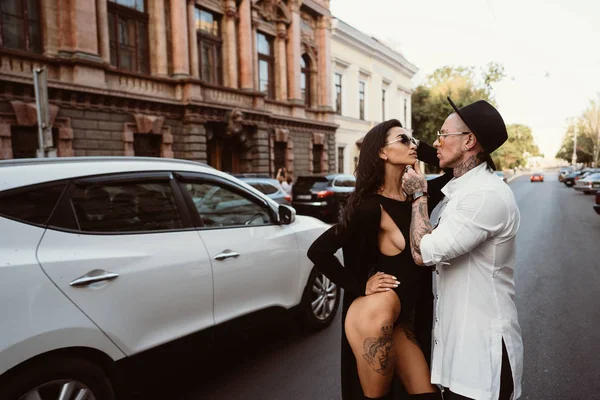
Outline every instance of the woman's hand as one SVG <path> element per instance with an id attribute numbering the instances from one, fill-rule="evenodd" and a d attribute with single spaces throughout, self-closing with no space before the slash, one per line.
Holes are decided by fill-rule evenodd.
<path id="1" fill-rule="evenodd" d="M 398 287 L 400 283 L 397 278 L 391 275 L 382 272 L 378 272 L 370 278 L 367 282 L 365 290 L 365 295 L 370 295 L 372 294 L 385 292 Z"/>

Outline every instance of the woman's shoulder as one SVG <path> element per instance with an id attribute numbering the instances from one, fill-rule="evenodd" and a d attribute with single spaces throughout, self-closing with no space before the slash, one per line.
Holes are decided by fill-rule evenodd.
<path id="1" fill-rule="evenodd" d="M 357 215 L 365 216 L 369 216 L 380 213 L 380 204 L 379 200 L 378 195 L 368 195 L 363 198 L 356 211 Z"/>

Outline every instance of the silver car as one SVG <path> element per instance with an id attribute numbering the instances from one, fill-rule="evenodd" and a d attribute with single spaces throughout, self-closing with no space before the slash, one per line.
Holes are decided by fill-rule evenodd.
<path id="1" fill-rule="evenodd" d="M 583 192 L 586 194 L 592 194 L 596 193 L 596 191 L 600 190 L 600 173 L 594 173 L 579 179 L 574 187 L 575 190 Z"/>

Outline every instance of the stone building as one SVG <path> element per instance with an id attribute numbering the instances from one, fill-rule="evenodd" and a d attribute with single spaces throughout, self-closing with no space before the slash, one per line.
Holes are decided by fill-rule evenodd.
<path id="1" fill-rule="evenodd" d="M 37 146 L 35 98 L 32 80 L 33 69 L 44 67 L 48 70 L 50 112 L 54 145 L 59 156 L 153 156 L 182 158 L 206 162 L 221 170 L 237 173 L 252 172 L 273 175 L 278 168 L 284 166 L 295 174 L 326 173 L 335 170 L 335 125 L 333 121 L 330 48 L 331 20 L 328 0 L 2 0 L 0 10 L 0 159 L 34 157 Z"/>
<path id="2" fill-rule="evenodd" d="M 343 173 L 353 173 L 356 167 L 363 137 L 369 129 L 381 121 L 394 118 L 400 120 L 404 127 L 411 128 L 411 108 L 412 78 L 418 71 L 417 67 L 411 63 L 401 54 L 385 45 L 376 39 L 367 35 L 338 19 L 332 19 L 332 63 L 333 73 L 332 86 L 334 106 L 336 114 L 334 120 L 339 126 L 336 135 L 336 171 Z"/>

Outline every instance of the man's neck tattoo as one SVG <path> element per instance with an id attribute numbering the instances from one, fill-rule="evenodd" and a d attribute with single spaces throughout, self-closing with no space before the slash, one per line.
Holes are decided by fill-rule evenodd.
<path id="1" fill-rule="evenodd" d="M 484 162 L 485 158 L 484 152 L 477 155 L 473 155 L 471 156 L 461 164 L 454 168 L 453 173 L 454 171 L 454 177 L 458 178 L 466 173 Z"/>

